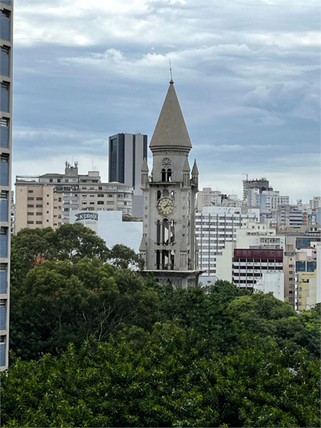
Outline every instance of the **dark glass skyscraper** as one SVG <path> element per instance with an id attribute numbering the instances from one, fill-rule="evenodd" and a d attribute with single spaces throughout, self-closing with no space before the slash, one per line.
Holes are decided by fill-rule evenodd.
<path id="1" fill-rule="evenodd" d="M 147 158 L 147 135 L 139 134 L 131 134 L 122 133 L 109 137 L 108 180 L 110 182 L 117 182 L 124 183 L 134 188 L 133 209 L 133 216 L 142 217 L 142 192 L 140 188 L 140 181 L 142 164 L 144 158 Z"/>

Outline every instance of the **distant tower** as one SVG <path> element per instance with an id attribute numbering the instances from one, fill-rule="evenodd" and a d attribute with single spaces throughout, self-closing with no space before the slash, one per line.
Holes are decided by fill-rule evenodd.
<path id="1" fill-rule="evenodd" d="M 172 79 L 150 144 L 150 148 L 153 154 L 153 167 L 151 181 L 148 175 L 148 166 L 145 158 L 141 172 L 141 188 L 143 192 L 143 235 L 140 248 L 140 252 L 145 261 L 145 267 L 143 274 L 153 273 L 159 283 L 163 284 L 171 281 L 174 287 L 181 286 L 185 288 L 198 285 L 198 277 L 201 272 L 198 269 L 198 252 L 194 228 L 196 194 L 198 190 L 198 169 L 195 160 L 191 174 L 188 158 L 192 146 L 174 87 Z"/>
<path id="2" fill-rule="evenodd" d="M 147 135 L 139 134 L 127 134 L 122 133 L 109 137 L 108 178 L 108 182 L 117 182 L 124 183 L 134 188 L 133 207 L 133 215 L 137 217 L 142 217 L 143 213 L 142 206 L 142 192 L 140 188 L 140 174 L 144 158 L 147 158 Z"/>
<path id="3" fill-rule="evenodd" d="M 10 264 L 10 240 L 11 218 L 10 214 L 11 208 L 11 175 L 12 153 L 12 102 L 13 68 L 12 54 L 13 42 L 13 0 L 0 1 L 0 83 L 1 87 L 0 100 L 1 129 L 0 132 L 0 236 L 0 370 L 5 370 L 8 366 L 9 324 L 9 304 Z"/>

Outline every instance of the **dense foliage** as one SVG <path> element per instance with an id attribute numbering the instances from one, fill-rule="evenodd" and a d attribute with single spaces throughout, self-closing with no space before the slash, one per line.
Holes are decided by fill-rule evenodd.
<path id="1" fill-rule="evenodd" d="M 3 426 L 132 426 L 319 427 L 320 399 L 319 357 L 320 347 L 320 306 L 298 315 L 289 304 L 278 301 L 270 294 L 253 294 L 220 280 L 205 293 L 202 289 L 174 290 L 171 285 L 159 286 L 152 277 L 144 281 L 135 269 L 142 262 L 131 250 L 120 245 L 110 251 L 98 240 L 100 250 L 81 250 L 82 240 L 66 239 L 66 246 L 51 244 L 50 255 L 36 248 L 39 244 L 32 233 L 23 231 L 14 241 L 11 328 L 11 365 L 9 370 L 1 375 L 1 417 Z M 36 264 L 28 254 L 42 255 L 46 260 Z M 68 226 L 67 235 L 74 236 L 73 226 Z M 25 234 L 30 234 L 29 249 Z M 58 233 L 48 230 L 43 235 Z M 98 238 L 89 232 L 92 240 Z M 79 233 L 87 233 L 79 227 Z"/>

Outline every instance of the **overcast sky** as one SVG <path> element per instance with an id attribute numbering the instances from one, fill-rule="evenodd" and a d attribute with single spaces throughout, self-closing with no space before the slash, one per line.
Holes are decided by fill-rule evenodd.
<path id="1" fill-rule="evenodd" d="M 224 193 L 242 195 L 242 179 L 248 174 L 249 179 L 267 177 L 275 190 L 279 190 L 281 195 L 288 195 L 294 204 L 299 198 L 306 202 L 314 196 L 320 196 L 320 5 L 319 0 L 105 0 L 15 0 L 13 166 L 13 175 L 35 175 L 51 172 L 63 173 L 65 161 L 78 161 L 80 174 L 98 168 L 103 180 L 107 182 L 107 148 L 109 136 L 118 133 L 146 133 L 150 142 L 168 87 L 170 78 L 169 65 L 171 61 L 176 90 L 193 146 L 190 156 L 190 164 L 197 158 L 200 175 L 200 187 L 211 187 Z"/>

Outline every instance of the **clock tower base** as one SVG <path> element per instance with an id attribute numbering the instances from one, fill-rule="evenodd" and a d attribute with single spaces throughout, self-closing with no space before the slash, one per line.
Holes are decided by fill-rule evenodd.
<path id="1" fill-rule="evenodd" d="M 185 289 L 193 287 L 199 287 L 199 283 L 198 281 L 199 275 L 204 271 L 198 270 L 190 271 L 192 270 L 185 271 L 163 270 L 144 270 L 140 271 L 141 275 L 145 278 L 150 275 L 153 276 L 160 285 L 164 285 L 170 283 L 171 283 L 174 289 L 180 288 Z"/>

